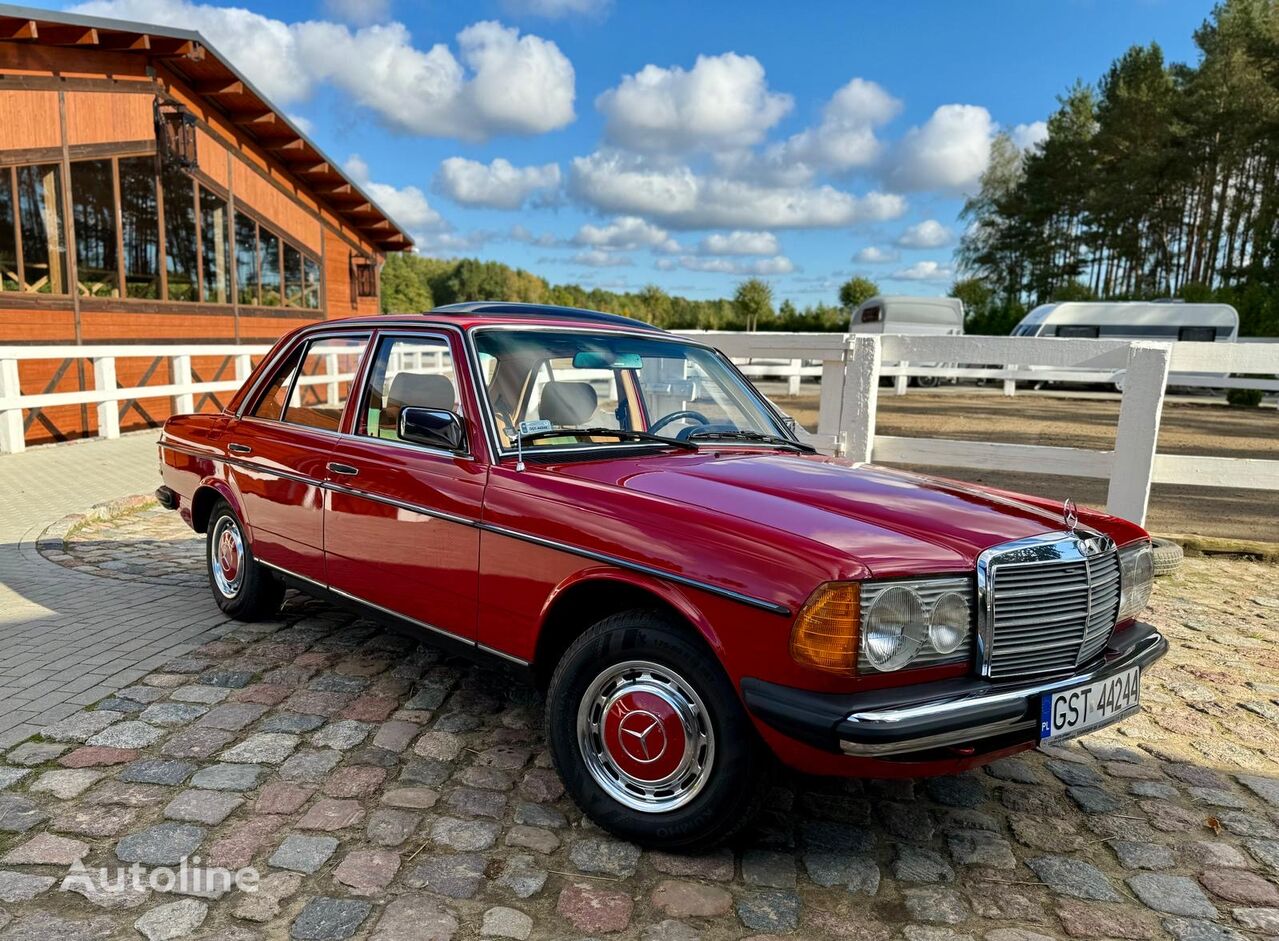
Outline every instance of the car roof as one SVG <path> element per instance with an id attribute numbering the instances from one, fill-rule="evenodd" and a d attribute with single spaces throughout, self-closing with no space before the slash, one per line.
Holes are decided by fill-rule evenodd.
<path id="1" fill-rule="evenodd" d="M 474 326 L 488 326 L 506 324 L 540 324 L 562 326 L 584 326 L 635 329 L 664 334 L 660 328 L 640 320 L 615 314 L 565 306 L 496 301 L 473 301 L 446 305 L 420 313 L 361 316 L 322 321 L 311 325 L 309 329 L 330 328 L 335 326 L 449 323 L 464 329 Z"/>

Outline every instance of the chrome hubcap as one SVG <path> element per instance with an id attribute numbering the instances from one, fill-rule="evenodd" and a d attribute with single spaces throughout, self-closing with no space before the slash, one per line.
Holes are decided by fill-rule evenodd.
<path id="1" fill-rule="evenodd" d="M 243 580 L 244 562 L 244 550 L 242 537 L 236 521 L 228 516 L 223 516 L 218 521 L 210 538 L 210 559 L 214 581 L 222 595 L 228 598 L 234 598 L 240 589 Z"/>
<path id="2" fill-rule="evenodd" d="M 695 690 L 672 669 L 647 661 L 629 661 L 613 665 L 596 677 L 583 695 L 578 712 L 578 743 L 585 765 L 595 782 L 617 801 L 633 809 L 650 813 L 668 812 L 689 803 L 701 790 L 710 776 L 714 758 L 714 738 L 706 708 Z"/>

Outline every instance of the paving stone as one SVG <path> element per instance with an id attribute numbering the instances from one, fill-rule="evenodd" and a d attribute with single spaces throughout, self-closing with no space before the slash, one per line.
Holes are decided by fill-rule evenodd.
<path id="1" fill-rule="evenodd" d="M 1244 842 L 1251 855 L 1274 871 L 1279 873 L 1279 841 L 1260 839 L 1249 839 Z M 0 819 L 2 819 L 2 810 L 0 810 Z"/>
<path id="2" fill-rule="evenodd" d="M 983 830 L 966 830 L 949 834 L 947 841 L 953 860 L 960 865 L 983 866 L 1000 869 L 1011 869 L 1017 867 L 1010 843 L 997 834 Z"/>
<path id="3" fill-rule="evenodd" d="M 207 759 L 231 742 L 235 737 L 234 733 L 219 730 L 187 728 L 171 736 L 160 748 L 160 755 L 173 758 Z"/>
<path id="4" fill-rule="evenodd" d="M 195 853 L 206 836 L 206 830 L 202 827 L 189 824 L 161 823 L 122 838 L 117 844 L 115 850 L 117 858 L 126 863 L 140 863 L 150 865 L 176 865 L 184 858 Z"/>
<path id="5" fill-rule="evenodd" d="M 350 852 L 333 872 L 334 879 L 345 885 L 356 895 L 376 895 L 385 889 L 395 877 L 400 867 L 400 854 L 385 850 L 361 849 Z"/>
<path id="6" fill-rule="evenodd" d="M 526 941 L 532 932 L 533 922 L 531 918 L 522 912 L 508 907 L 499 906 L 488 909 L 484 912 L 481 925 L 481 936 L 512 939 L 516 941 Z"/>
<path id="7" fill-rule="evenodd" d="M 441 905 L 437 899 L 421 894 L 409 893 L 397 897 L 387 906 L 369 941 L 451 941 L 459 928 L 457 917 Z"/>
<path id="8" fill-rule="evenodd" d="M 624 877 L 632 875 L 639 861 L 641 853 L 640 848 L 629 843 L 605 837 L 582 837 L 572 844 L 570 851 L 570 857 L 575 867 L 582 872 Z"/>
<path id="9" fill-rule="evenodd" d="M 17 903 L 29 901 L 49 890 L 57 880 L 53 877 L 10 871 L 0 871 L 0 902 Z"/>
<path id="10" fill-rule="evenodd" d="M 1135 781 L 1129 785 L 1129 793 L 1134 796 L 1170 800 L 1176 799 L 1180 794 L 1175 787 L 1167 783 L 1156 781 Z"/>
<path id="11" fill-rule="evenodd" d="M 112 724 L 126 718 L 125 713 L 108 710 L 93 710 L 76 713 L 49 726 L 42 730 L 41 735 L 45 740 L 60 742 L 79 742 L 83 743 Z"/>
<path id="12" fill-rule="evenodd" d="M 538 866 L 533 857 L 527 854 L 514 854 L 506 859 L 501 873 L 496 881 L 519 898 L 526 899 L 535 895 L 543 889 L 548 877 L 548 871 Z"/>
<path id="13" fill-rule="evenodd" d="M 506 795 L 499 792 L 471 787 L 458 787 L 449 792 L 446 802 L 452 811 L 469 816 L 481 816 L 499 820 L 504 816 L 506 805 Z"/>
<path id="14" fill-rule="evenodd" d="M 653 851 L 648 854 L 648 860 L 657 871 L 672 876 L 720 881 L 728 881 L 733 878 L 735 868 L 734 857 L 730 849 L 722 849 L 703 855 L 691 855 Z"/>
<path id="15" fill-rule="evenodd" d="M 257 764 L 280 764 L 292 754 L 299 742 L 299 736 L 286 733 L 255 733 L 242 742 L 222 753 L 221 757 L 223 761 Z"/>
<path id="16" fill-rule="evenodd" d="M 224 792 L 191 789 L 183 792 L 173 799 L 164 809 L 164 815 L 167 819 L 206 824 L 212 826 L 219 824 L 245 801 L 240 798 Z"/>
<path id="17" fill-rule="evenodd" d="M 478 891 L 484 880 L 487 861 L 483 856 L 469 853 L 437 854 L 424 858 L 405 875 L 403 882 L 413 889 L 427 889 L 440 895 L 458 899 L 472 898 Z"/>
<path id="18" fill-rule="evenodd" d="M 422 810 L 429 809 L 435 805 L 438 800 L 439 794 L 434 789 L 423 787 L 404 787 L 390 789 L 382 795 L 382 803 L 394 807 Z"/>
<path id="19" fill-rule="evenodd" d="M 1254 864 L 1238 849 L 1230 844 L 1218 841 L 1199 841 L 1181 845 L 1177 850 L 1183 866 L 1202 869 L 1213 867 L 1248 869 Z"/>
<path id="20" fill-rule="evenodd" d="M 710 918 L 726 914 L 732 909 L 733 897 L 729 892 L 719 887 L 669 879 L 660 882 L 651 894 L 652 904 L 664 914 L 674 918 L 686 918 L 691 917 Z"/>
<path id="21" fill-rule="evenodd" d="M 326 796 L 341 798 L 366 797 L 376 793 L 387 775 L 385 769 L 365 766 L 341 768 L 328 777 L 322 785 L 321 790 Z"/>
<path id="22" fill-rule="evenodd" d="M 230 830 L 226 831 L 210 846 L 206 858 L 207 865 L 219 867 L 234 871 L 247 866 L 258 852 L 288 821 L 286 817 L 270 815 L 258 815 L 234 825 Z"/>
<path id="23" fill-rule="evenodd" d="M 329 749 L 301 749 L 281 765 L 280 776 L 286 780 L 318 783 L 342 761 L 342 753 Z"/>
<path id="24" fill-rule="evenodd" d="M 7 794 L 0 794 L 0 832 L 24 833 L 47 819 L 48 815 L 35 803 L 22 796 Z"/>
<path id="25" fill-rule="evenodd" d="M 325 673 L 313 678 L 308 684 L 308 689 L 323 692 L 360 693 L 370 685 L 369 679 L 363 677 L 345 676 L 334 673 Z"/>
<path id="26" fill-rule="evenodd" d="M 1089 814 L 1107 814 L 1116 812 L 1123 806 L 1123 802 L 1102 788 L 1089 786 L 1071 786 L 1066 789 L 1068 795 L 1083 812 Z"/>
<path id="27" fill-rule="evenodd" d="M 63 892 L 75 892 L 96 907 L 108 910 L 130 910 L 138 908 L 147 903 L 151 896 L 151 890 L 144 884 L 140 885 L 127 878 L 104 881 L 84 875 L 70 873 L 63 879 L 59 888 Z"/>
<path id="28" fill-rule="evenodd" d="M 192 684 L 175 689 L 170 696 L 171 700 L 208 705 L 215 705 L 225 700 L 230 693 L 229 689 L 199 684 Z"/>
<path id="29" fill-rule="evenodd" d="M 401 845 L 414 833 L 421 822 L 422 815 L 408 810 L 380 807 L 370 812 L 366 826 L 366 834 L 370 842 L 376 845 L 388 847 L 396 847 Z"/>
<path id="30" fill-rule="evenodd" d="M 6 759 L 10 762 L 27 767 L 48 763 L 55 760 L 68 750 L 70 746 L 46 742 L 27 741 L 17 746 L 6 755 Z"/>
<path id="31" fill-rule="evenodd" d="M 136 720 L 126 720 L 112 725 L 90 737 L 85 744 L 92 746 L 101 746 L 126 749 L 140 749 L 148 747 L 164 737 L 165 731 L 144 721 Z"/>
<path id="32" fill-rule="evenodd" d="M 975 808 L 984 803 L 988 797 L 985 785 L 981 778 L 974 774 L 942 776 L 927 779 L 923 782 L 928 797 L 937 803 L 952 807 Z"/>
<path id="33" fill-rule="evenodd" d="M 416 723 L 398 720 L 392 720 L 383 723 L 374 736 L 372 743 L 375 747 L 398 753 L 404 751 L 421 729 Z"/>
<path id="34" fill-rule="evenodd" d="M 163 699 L 166 694 L 164 690 L 153 686 L 131 686 L 117 691 L 116 696 L 144 704 L 150 704 Z"/>
<path id="35" fill-rule="evenodd" d="M 1249 774 L 1235 774 L 1236 779 L 1258 797 L 1273 807 L 1279 808 L 1279 780 L 1272 776 L 1265 776 Z"/>
<path id="36" fill-rule="evenodd" d="M 913 804 L 905 804 L 886 802 L 879 806 L 884 828 L 891 834 L 903 840 L 920 843 L 927 843 L 934 837 L 936 826 L 935 818 L 925 807 Z"/>
<path id="37" fill-rule="evenodd" d="M 1163 918 L 1161 923 L 1166 931 L 1178 941 L 1247 941 L 1246 937 L 1232 928 L 1207 921 L 1176 917 Z"/>
<path id="38" fill-rule="evenodd" d="M 431 838 L 436 842 L 464 852 L 471 852 L 487 849 L 493 845 L 500 831 L 499 825 L 489 821 L 441 817 L 433 822 L 431 828 Z"/>
<path id="39" fill-rule="evenodd" d="M 1232 869 L 1210 869 L 1200 874 L 1199 879 L 1202 885 L 1217 897 L 1243 905 L 1258 907 L 1279 907 L 1279 890 L 1270 882 L 1254 873 Z"/>
<path id="40" fill-rule="evenodd" d="M 268 707 L 261 704 L 236 702 L 222 704 L 214 707 L 200 718 L 196 726 L 202 728 L 209 728 L 230 731 L 241 731 L 262 717 L 267 711 Z"/>
<path id="41" fill-rule="evenodd" d="M 308 801 L 315 792 L 316 787 L 285 781 L 271 783 L 263 787 L 255 803 L 254 809 L 257 814 L 292 814 Z"/>
<path id="42" fill-rule="evenodd" d="M 245 670 L 213 669 L 205 672 L 199 677 L 199 682 L 208 686 L 223 687 L 231 689 L 245 688 L 252 680 L 253 672 Z"/>
<path id="43" fill-rule="evenodd" d="M 324 716 L 303 714 L 292 712 L 278 712 L 264 718 L 258 725 L 258 730 L 264 732 L 276 732 L 302 735 L 311 732 L 320 727 L 327 721 Z"/>
<path id="44" fill-rule="evenodd" d="M 1279 828 L 1259 815 L 1234 811 L 1224 811 L 1217 815 L 1220 822 L 1228 831 L 1240 836 L 1270 839 L 1279 838 Z"/>
<path id="45" fill-rule="evenodd" d="M 1027 864 L 1037 876 L 1055 892 L 1080 899 L 1100 901 L 1119 901 L 1121 897 L 1101 871 L 1089 863 L 1060 856 L 1046 856 L 1029 860 Z"/>
<path id="46" fill-rule="evenodd" d="M 360 744 L 367 738 L 374 728 L 371 724 L 347 719 L 329 723 L 311 735 L 310 742 L 317 747 L 335 749 L 341 751 L 346 751 Z"/>
<path id="47" fill-rule="evenodd" d="M 354 936 L 373 909 L 370 902 L 326 897 L 319 897 L 309 900 L 290 928 L 290 937 L 296 941 L 338 941 Z"/>
<path id="48" fill-rule="evenodd" d="M 192 787 L 208 790 L 234 791 L 239 792 L 255 789 L 264 770 L 260 765 L 220 763 L 203 768 L 193 776 L 190 783 Z"/>
<path id="49" fill-rule="evenodd" d="M 53 817 L 49 827 L 56 832 L 99 838 L 115 836 L 132 826 L 139 814 L 135 808 L 121 807 L 73 807 Z"/>
<path id="50" fill-rule="evenodd" d="M 1080 762 L 1057 760 L 1050 760 L 1044 763 L 1048 770 L 1064 784 L 1074 786 L 1100 786 L 1103 782 L 1101 775 L 1091 767 Z"/>
<path id="51" fill-rule="evenodd" d="M 298 829 L 333 831 L 353 826 L 362 820 L 365 812 L 363 806 L 357 801 L 324 798 L 312 805 L 297 824 Z"/>
<path id="52" fill-rule="evenodd" d="M 315 873 L 326 863 L 336 850 L 339 844 L 338 839 L 327 836 L 312 836 L 297 834 L 289 834 L 268 860 L 268 864 L 274 867 L 309 874 Z"/>
<path id="53" fill-rule="evenodd" d="M 953 890 L 938 886 L 924 886 L 903 890 L 903 897 L 908 912 L 916 921 L 946 924 L 958 924 L 965 920 L 970 912 L 963 896 Z"/>
<path id="54" fill-rule="evenodd" d="M 26 842 L 8 851 L 0 860 L 0 864 L 11 865 L 51 865 L 68 866 L 83 859 L 89 852 L 89 845 L 81 841 L 44 833 L 35 836 Z"/>
<path id="55" fill-rule="evenodd" d="M 257 922 L 269 922 L 279 914 L 282 908 L 282 902 L 296 894 L 302 883 L 302 875 L 291 872 L 275 872 L 266 876 L 259 881 L 256 891 L 252 893 L 241 893 L 232 914 L 237 918 Z"/>
<path id="56" fill-rule="evenodd" d="M 515 823 L 554 829 L 565 828 L 568 824 L 567 819 L 561 811 L 555 808 L 526 802 L 522 802 L 516 806 L 514 817 Z"/>
<path id="57" fill-rule="evenodd" d="M 1040 784 L 1043 779 L 1039 772 L 1027 761 L 1020 758 L 1013 757 L 998 760 L 984 767 L 986 773 L 998 779 L 1028 784 Z"/>
<path id="58" fill-rule="evenodd" d="M 400 775 L 400 780 L 407 784 L 417 784 L 433 787 L 437 787 L 443 784 L 453 772 L 452 766 L 448 763 L 437 759 L 427 758 L 414 758 L 406 761 Z"/>
<path id="59" fill-rule="evenodd" d="M 142 721 L 156 726 L 175 727 L 186 725 L 198 719 L 208 711 L 208 707 L 192 703 L 170 702 L 157 702 L 147 707 L 141 713 L 138 718 Z"/>
<path id="60" fill-rule="evenodd" d="M 506 845 L 531 849 L 543 854 L 549 854 L 554 852 L 559 848 L 561 841 L 552 831 L 542 828 L 516 824 L 508 829 L 504 841 Z"/>
<path id="61" fill-rule="evenodd" d="M 44 772 L 31 784 L 29 790 L 33 793 L 49 793 L 62 800 L 68 800 L 81 794 L 104 776 L 102 772 L 89 769 L 63 769 Z"/>
<path id="62" fill-rule="evenodd" d="M 736 912 L 742 924 L 753 931 L 773 933 L 786 933 L 796 930 L 799 924 L 800 898 L 794 891 L 772 890 L 756 890 L 739 897 L 736 906 Z"/>
<path id="63" fill-rule="evenodd" d="M 1107 844 L 1115 853 L 1121 865 L 1127 869 L 1136 869 L 1157 870 L 1171 868 L 1175 862 L 1173 852 L 1167 847 L 1157 844 L 1119 840 Z"/>
<path id="64" fill-rule="evenodd" d="M 202 925 L 208 913 L 208 904 L 196 899 L 185 899 L 153 908 L 135 921 L 133 926 L 149 941 L 168 941 L 189 936 Z"/>
<path id="65" fill-rule="evenodd" d="M 1215 919 L 1219 917 L 1217 911 L 1194 880 L 1183 876 L 1148 873 L 1142 873 L 1128 878 L 1127 883 L 1144 905 L 1158 912 L 1186 917 Z"/>
<path id="66" fill-rule="evenodd" d="M 881 882 L 881 874 L 878 864 L 872 857 L 822 851 L 804 853 L 803 861 L 810 880 L 819 885 L 826 886 L 842 885 L 851 892 L 873 896 L 878 893 Z"/>
<path id="67" fill-rule="evenodd" d="M 193 763 L 174 759 L 141 758 L 124 767 L 117 777 L 119 781 L 172 786 L 183 783 L 198 767 Z"/>
<path id="68" fill-rule="evenodd" d="M 801 822 L 800 829 L 801 842 L 808 848 L 818 850 L 854 852 L 862 853 L 872 851 L 875 845 L 875 835 L 865 827 L 834 821 L 815 821 L 807 820 Z"/>
<path id="69" fill-rule="evenodd" d="M 635 903 L 629 894 L 600 886 L 579 883 L 567 886 L 561 891 L 557 901 L 556 911 L 579 931 L 589 934 L 613 933 L 625 930 L 629 924 Z"/>
<path id="70" fill-rule="evenodd" d="M 1279 936 L 1279 908 L 1240 907 L 1232 910 L 1232 915 L 1236 921 L 1244 927 L 1251 930 L 1265 933 L 1272 936 Z"/>
<path id="71" fill-rule="evenodd" d="M 892 870 L 895 878 L 902 882 L 913 883 L 928 883 L 953 882 L 955 878 L 954 870 L 939 854 L 927 849 L 904 844 L 898 847 L 897 856 L 892 865 Z"/>
<path id="72" fill-rule="evenodd" d="M 105 941 L 118 937 L 118 927 L 114 919 L 105 915 L 67 919 L 51 915 L 46 912 L 34 912 L 16 917 L 2 936 L 5 941 Z"/>
<path id="73" fill-rule="evenodd" d="M 497 791 L 509 791 L 514 787 L 515 781 L 514 773 L 504 770 L 479 766 L 467 766 L 455 777 L 458 783 L 471 787 Z"/>
<path id="74" fill-rule="evenodd" d="M 1145 911 L 1112 904 L 1092 904 L 1072 899 L 1062 899 L 1057 905 L 1057 914 L 1069 936 L 1083 939 L 1108 938 L 1129 939 L 1140 941 L 1154 937 L 1158 930 L 1149 920 Z"/>
<path id="75" fill-rule="evenodd" d="M 461 751 L 464 741 L 457 735 L 447 732 L 431 730 L 422 733 L 413 746 L 413 752 L 420 757 L 434 759 L 447 762 L 455 759 Z"/>

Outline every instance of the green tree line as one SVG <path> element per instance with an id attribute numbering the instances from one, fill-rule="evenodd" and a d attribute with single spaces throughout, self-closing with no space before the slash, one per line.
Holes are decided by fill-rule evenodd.
<path id="1" fill-rule="evenodd" d="M 1078 82 L 1060 97 L 1058 109 L 1047 118 L 1047 139 L 1025 153 L 1005 134 L 997 138 L 979 192 L 968 200 L 960 217 L 969 223 L 956 255 L 965 278 L 952 291 L 964 299 L 975 325 L 1006 334 L 1029 306 L 1056 300 L 1178 298 L 1232 303 L 1240 313 L 1242 335 L 1279 335 L 1279 0 L 1224 0 L 1193 35 L 1199 54 L 1196 65 L 1167 62 L 1158 44 L 1130 47 L 1094 85 Z"/>
<path id="2" fill-rule="evenodd" d="M 497 262 L 472 259 L 438 259 L 409 254 L 389 255 L 381 273 L 382 312 L 411 313 L 461 301 L 502 300 L 569 306 L 610 312 L 638 319 L 669 329 L 766 330 L 794 332 L 841 331 L 847 329 L 850 308 L 879 292 L 875 283 L 864 278 L 852 278 L 840 288 L 838 304 L 814 304 L 801 309 L 787 299 L 775 307 L 771 286 L 761 279 L 749 279 L 740 283 L 733 298 L 698 300 L 671 294 L 652 284 L 634 292 L 616 292 L 570 284 L 551 284 L 535 274 Z"/>

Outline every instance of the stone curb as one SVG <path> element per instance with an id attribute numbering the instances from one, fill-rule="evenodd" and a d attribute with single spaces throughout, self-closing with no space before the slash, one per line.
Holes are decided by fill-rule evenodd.
<path id="1" fill-rule="evenodd" d="M 67 541 L 78 531 L 90 523 L 108 521 L 138 512 L 156 505 L 156 499 L 150 494 L 136 494 L 96 504 L 84 512 L 69 514 L 53 522 L 42 531 L 35 541 L 37 551 L 46 559 L 69 569 L 76 570 L 75 566 L 66 565 L 59 557 L 68 555 Z M 100 571 L 93 573 L 114 578 L 111 572 Z"/>

